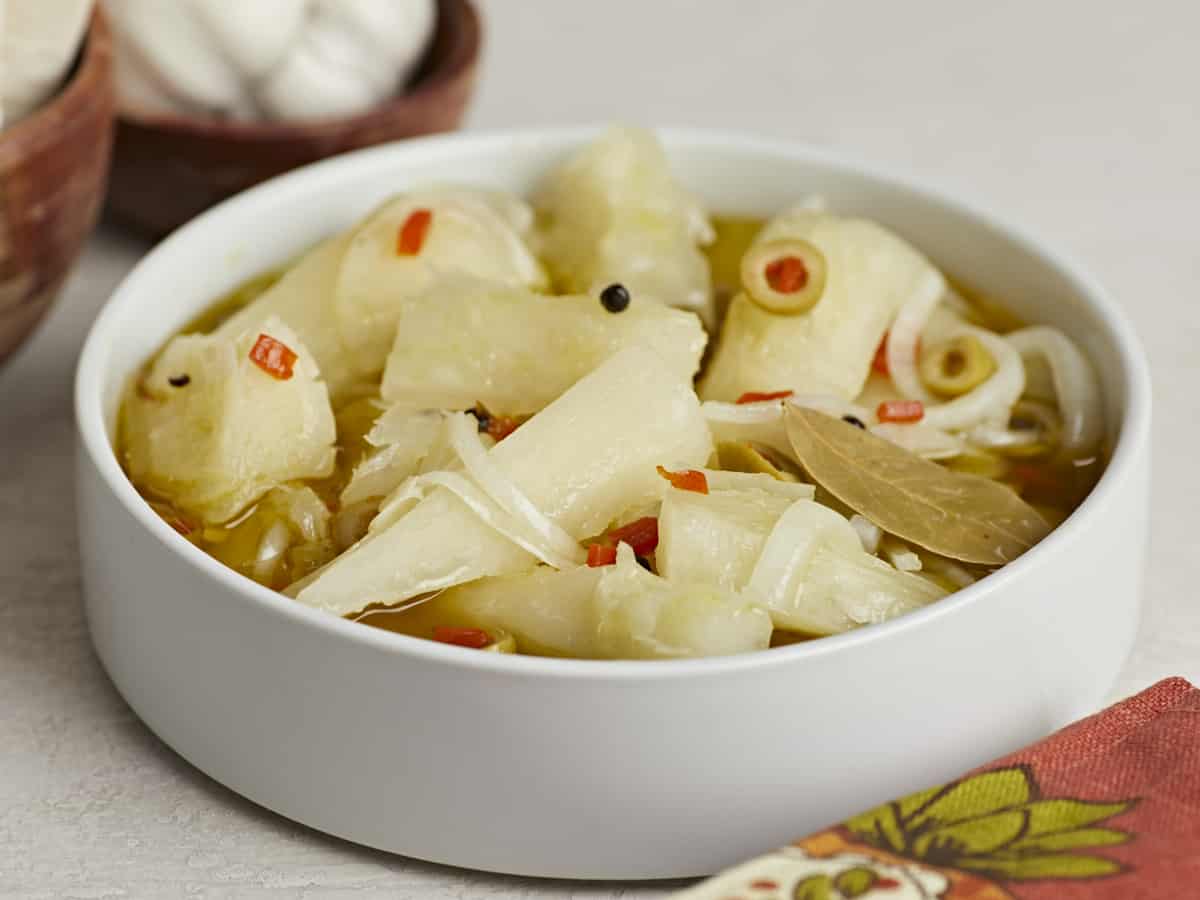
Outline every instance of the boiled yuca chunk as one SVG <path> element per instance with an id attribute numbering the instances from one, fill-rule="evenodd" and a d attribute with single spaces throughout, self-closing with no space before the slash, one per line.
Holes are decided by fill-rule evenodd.
<path id="1" fill-rule="evenodd" d="M 410 630 L 431 632 L 439 624 L 507 632 L 515 637 L 520 652 L 591 659 L 650 659 L 713 656 L 767 648 L 772 628 L 768 613 L 737 593 L 711 584 L 682 584 L 666 581 L 639 566 L 629 546 L 620 546 L 616 565 L 558 570 L 543 566 L 524 574 L 484 579 L 453 588 L 411 613 Z"/>
<path id="2" fill-rule="evenodd" d="M 383 369 L 406 302 L 430 289 L 444 276 L 462 274 L 507 285 L 544 288 L 547 283 L 545 272 L 525 243 L 515 223 L 524 204 L 514 198 L 503 199 L 494 192 L 449 188 L 436 188 L 399 195 L 383 204 L 354 230 L 340 266 L 334 298 L 343 343 L 355 352 L 354 363 L 360 375 L 375 376 Z"/>
<path id="3" fill-rule="evenodd" d="M 233 339 L 254 329 L 261 329 L 270 318 L 277 317 L 286 322 L 315 360 L 330 394 L 335 398 L 357 380 L 353 357 L 343 343 L 338 330 L 335 309 L 332 302 L 340 263 L 349 241 L 347 234 L 325 240 L 304 254 L 277 282 L 224 322 L 212 333 L 218 338 Z"/>
<path id="4" fill-rule="evenodd" d="M 465 273 L 504 283 L 537 287 L 545 284 L 545 274 L 518 232 L 533 215 L 522 201 L 492 192 L 440 188 L 409 193 L 388 201 L 357 226 L 312 248 L 278 282 L 220 326 L 217 333 L 230 337 L 260 326 L 270 316 L 282 317 L 313 352 L 334 400 L 345 397 L 356 385 L 371 381 L 382 371 L 404 301 L 425 291 L 446 273 Z"/>
<path id="5" fill-rule="evenodd" d="M 656 351 L 677 379 L 690 380 L 697 371 L 707 338 L 697 316 L 637 297 L 621 313 L 608 312 L 596 296 L 547 296 L 523 288 L 475 279 L 448 279 L 405 305 L 382 382 L 382 397 L 387 404 L 417 409 L 465 409 L 482 402 L 488 409 L 506 414 L 534 413 L 547 405 L 574 383 L 620 349 L 640 343 Z"/>
<path id="6" fill-rule="evenodd" d="M 397 512 L 398 497 L 386 502 L 370 533 L 297 593 L 300 601 L 341 615 L 374 604 L 395 604 L 422 593 L 492 575 L 513 574 L 534 568 L 536 544 L 519 537 L 534 532 L 561 552 L 564 537 L 569 546 L 564 554 L 582 560 L 578 540 L 597 534 L 624 511 L 659 499 L 666 484 L 655 471 L 664 461 L 701 465 L 712 451 L 710 435 L 691 385 L 648 348 L 632 347 L 617 353 L 488 451 L 468 440 L 455 445 L 463 470 L 421 475 L 431 489 L 408 505 L 417 479 L 398 489 L 407 497 Z M 474 427 L 458 423 L 470 438 L 479 438 Z M 495 510 L 477 496 L 479 492 L 495 500 Z"/>
<path id="7" fill-rule="evenodd" d="M 550 174 L 534 199 L 538 214 L 541 253 L 559 290 L 564 292 L 595 294 L 611 283 L 622 283 L 634 297 L 645 295 L 672 306 L 693 310 L 710 323 L 712 312 L 712 291 L 708 262 L 698 247 L 712 242 L 715 234 L 699 201 L 676 181 L 661 145 L 653 133 L 641 128 L 618 127 L 610 130 Z"/>
<path id="8" fill-rule="evenodd" d="M 874 222 L 797 208 L 767 223 L 751 249 L 777 241 L 802 241 L 824 257 L 824 284 L 814 306 L 793 316 L 772 312 L 755 303 L 747 291 L 737 295 L 731 303 L 712 362 L 699 388 L 704 400 L 734 401 L 744 392 L 789 390 L 808 395 L 829 395 L 848 401 L 858 396 L 868 376 L 875 351 L 902 305 L 917 295 L 944 290 L 944 281 L 936 268 L 906 241 Z"/>
<path id="9" fill-rule="evenodd" d="M 928 604 L 945 595 L 945 591 L 928 580 L 896 569 L 864 551 L 858 534 L 842 515 L 810 499 L 791 500 L 757 491 L 730 491 L 707 495 L 671 490 L 664 500 L 659 520 L 659 543 L 655 557 L 660 571 L 669 581 L 708 582 L 730 590 L 744 590 L 767 608 L 776 627 L 813 635 L 837 634 L 861 625 L 881 622 Z"/>
<path id="10" fill-rule="evenodd" d="M 255 328 L 232 338 L 221 335 L 186 335 L 174 338 L 158 356 L 127 399 L 123 423 L 127 466 L 134 481 L 208 523 L 225 523 L 277 485 L 293 480 L 328 476 L 334 467 L 336 430 L 328 394 L 312 354 L 296 334 L 274 316 Z"/>

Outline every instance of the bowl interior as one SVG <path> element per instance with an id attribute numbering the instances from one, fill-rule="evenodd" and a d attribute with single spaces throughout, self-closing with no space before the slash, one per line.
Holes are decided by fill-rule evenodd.
<path id="1" fill-rule="evenodd" d="M 127 380 L 169 337 L 230 288 L 352 224 L 390 195 L 422 184 L 456 182 L 528 193 L 548 168 L 595 135 L 596 128 L 430 138 L 367 149 L 301 169 L 226 201 L 177 231 L 144 258 L 109 301 L 88 337 L 77 372 L 76 403 L 83 448 L 132 515 L 225 586 L 320 629 L 428 656 L 444 648 L 392 634 L 365 629 L 295 604 L 233 573 L 184 542 L 149 510 L 120 470 L 112 448 L 120 399 Z M 715 212 L 766 216 L 817 192 L 838 211 L 868 215 L 909 238 L 955 278 L 1004 302 L 1024 319 L 1058 326 L 1077 340 L 1092 359 L 1102 380 L 1116 452 L 1097 489 L 1063 527 L 1026 557 L 946 601 L 884 625 L 766 654 L 664 663 L 605 663 L 519 658 L 484 660 L 470 654 L 470 665 L 511 664 L 545 672 L 635 675 L 651 666 L 656 675 L 767 664 L 766 657 L 820 654 L 867 641 L 872 643 L 973 602 L 988 587 L 1050 556 L 1067 536 L 1087 528 L 1089 515 L 1100 514 L 1099 496 L 1136 466 L 1137 452 L 1149 433 L 1149 380 L 1144 359 L 1125 317 L 1086 275 L 1029 235 L 949 196 L 833 155 L 805 147 L 713 133 L 669 130 L 660 132 L 677 173 Z"/>
<path id="2" fill-rule="evenodd" d="M 177 330 L 220 295 L 247 278 L 294 255 L 330 233 L 350 225 L 391 194 L 432 182 L 454 182 L 528 192 L 547 169 L 589 138 L 592 130 L 557 130 L 548 132 L 435 138 L 370 149 L 312 166 L 235 197 L 184 227 L 147 256 L 115 294 L 95 327 L 91 342 L 96 379 L 85 389 L 97 391 L 106 431 L 112 441 L 121 390 L 127 378 Z M 713 134 L 671 131 L 662 134 L 678 175 L 716 212 L 766 216 L 814 193 L 824 196 L 835 211 L 871 216 L 907 237 L 953 277 L 1000 300 L 1025 320 L 1055 325 L 1077 339 L 1096 365 L 1103 382 L 1113 436 L 1128 406 L 1130 385 L 1136 381 L 1126 327 L 1114 309 L 1096 298 L 1099 290 L 1042 244 L 948 196 L 811 149 Z"/>

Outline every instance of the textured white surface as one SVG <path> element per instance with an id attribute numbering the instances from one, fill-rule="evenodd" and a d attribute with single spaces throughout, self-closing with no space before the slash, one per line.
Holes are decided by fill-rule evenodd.
<path id="1" fill-rule="evenodd" d="M 1194 87 L 1200 77 L 1192 40 L 1200 12 L 1173 0 L 1119 6 L 1068 0 L 967 6 L 942 0 L 891 4 L 829 0 L 720 3 L 554 0 L 484 3 L 491 27 L 485 68 L 471 128 L 612 120 L 735 128 L 840 147 L 960 190 L 1036 230 L 1092 268 L 1131 312 L 1152 359 L 1157 400 L 1154 512 L 1143 628 L 1115 696 L 1132 692 L 1169 673 L 1200 679 L 1200 607 L 1192 601 L 1200 485 L 1195 474 L 1200 327 L 1195 209 L 1200 199 L 1200 117 Z M 659 897 L 663 887 L 547 883 L 466 873 L 379 854 L 329 839 L 257 809 L 191 769 L 142 728 L 112 690 L 91 653 L 80 611 L 71 490 L 70 372 L 93 313 L 145 246 L 112 230 L 99 232 L 54 313 L 32 343 L 0 373 L 0 893 L 0 897 L 620 897 Z"/>

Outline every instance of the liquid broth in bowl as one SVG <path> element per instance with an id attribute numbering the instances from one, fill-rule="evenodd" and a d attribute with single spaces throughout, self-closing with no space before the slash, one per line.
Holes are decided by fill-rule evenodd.
<path id="1" fill-rule="evenodd" d="M 746 652 L 870 626 L 937 601 L 1019 556 L 1068 516 L 1094 486 L 1106 459 L 1099 387 L 1087 358 L 1057 329 L 1015 321 L 1003 305 L 944 275 L 900 235 L 807 198 L 764 221 L 710 216 L 673 176 L 652 134 L 617 128 L 546 177 L 531 201 L 472 188 L 429 188 L 395 196 L 347 233 L 332 236 L 281 270 L 259 276 L 219 300 L 152 359 L 126 392 L 118 444 L 123 466 L 148 503 L 188 540 L 238 572 L 299 601 L 380 628 L 487 651 L 593 658 L 672 658 Z"/>

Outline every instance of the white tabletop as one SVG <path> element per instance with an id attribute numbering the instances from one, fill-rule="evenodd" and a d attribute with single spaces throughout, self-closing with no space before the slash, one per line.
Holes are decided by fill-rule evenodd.
<path id="1" fill-rule="evenodd" d="M 1200 11 L 1177 0 L 963 3 L 958 0 L 876 3 L 865 0 L 604 0 L 486 0 L 490 41 L 469 128 L 615 120 L 736 129 L 824 144 L 895 166 L 964 193 L 1027 224 L 1090 266 L 1131 313 L 1152 359 L 1156 396 L 1153 516 L 1143 627 L 1114 696 L 1128 694 L 1169 673 L 1200 678 L 1200 607 L 1191 601 L 1196 584 L 1200 361 L 1200 111 L 1195 41 Z M 35 338 L 0 377 L 0 897 L 140 897 L 653 897 L 663 886 L 551 883 L 468 873 L 388 856 L 325 837 L 255 807 L 191 768 L 145 730 L 112 689 L 90 649 L 81 609 L 73 518 L 70 380 L 79 344 L 97 308 L 146 246 L 106 227 L 95 236 L 54 312 Z"/>

